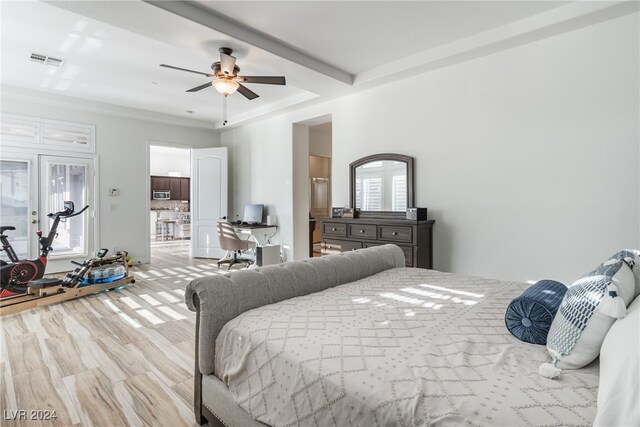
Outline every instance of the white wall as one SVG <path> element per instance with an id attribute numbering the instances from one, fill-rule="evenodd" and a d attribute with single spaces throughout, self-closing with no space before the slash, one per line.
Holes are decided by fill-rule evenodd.
<path id="1" fill-rule="evenodd" d="M 148 236 L 149 171 L 147 161 L 147 141 L 158 141 L 191 147 L 210 147 L 219 145 L 219 135 L 210 130 L 183 125 L 169 124 L 177 119 L 136 110 L 115 107 L 62 96 L 33 91 L 18 90 L 2 87 L 2 112 L 92 124 L 96 126 L 96 149 L 99 159 L 99 245 L 111 249 L 115 247 L 129 251 L 134 261 L 148 262 L 146 241 Z M 107 197 L 107 188 L 120 188 L 120 195 L 116 197 Z M 112 204 L 118 205 L 115 211 L 109 210 Z M 134 116 L 146 117 L 149 119 L 139 119 Z M 158 121 L 151 120 L 157 117 Z"/>
<path id="2" fill-rule="evenodd" d="M 292 190 L 292 150 L 291 146 L 292 136 L 292 127 L 285 119 L 274 119 L 252 124 L 221 134 L 221 146 L 229 147 L 229 218 L 234 220 L 238 217 L 242 218 L 244 205 L 248 203 L 260 203 L 265 205 L 266 214 L 271 215 L 279 226 L 279 232 L 273 243 L 283 242 L 285 246 L 291 246 L 293 237 Z"/>
<path id="3" fill-rule="evenodd" d="M 177 172 L 179 177 L 190 177 L 191 173 L 190 156 L 191 154 L 189 149 L 152 145 L 150 148 L 150 175 L 159 176 L 170 176 L 170 173 Z"/>
<path id="4" fill-rule="evenodd" d="M 292 138 L 293 143 L 292 148 L 292 160 L 293 164 L 292 177 L 293 235 L 293 259 L 302 259 L 309 257 L 309 217 L 310 209 L 309 186 L 309 165 L 310 135 L 309 125 L 301 124 L 294 124 Z"/>
<path id="5" fill-rule="evenodd" d="M 332 151 L 332 122 L 311 126 L 309 128 L 309 154 L 311 155 L 330 158 Z"/>
<path id="6" fill-rule="evenodd" d="M 282 234 L 283 244 L 294 242 L 286 222 L 292 211 L 290 199 L 282 194 L 294 188 L 287 180 L 297 177 L 292 166 L 292 123 L 329 113 L 333 121 L 332 183 L 333 205 L 348 205 L 348 164 L 357 158 L 380 152 L 395 152 L 416 157 L 416 205 L 429 208 L 429 217 L 436 220 L 434 249 L 436 269 L 504 279 L 525 280 L 546 277 L 569 281 L 592 268 L 616 250 L 626 247 L 640 247 L 639 56 L 638 14 L 633 14 L 432 72 L 224 133 L 221 141 L 244 151 L 245 156 L 235 158 L 234 178 L 243 182 L 235 188 L 238 200 L 259 196 L 274 204 L 286 233 Z M 248 164 L 258 169 L 245 174 Z"/>

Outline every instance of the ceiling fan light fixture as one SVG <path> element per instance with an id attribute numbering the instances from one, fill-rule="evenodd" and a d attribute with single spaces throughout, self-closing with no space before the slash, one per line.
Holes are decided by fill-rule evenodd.
<path id="1" fill-rule="evenodd" d="M 212 84 L 216 91 L 225 96 L 227 96 L 235 92 L 239 87 L 239 83 L 234 80 L 222 78 L 219 78 L 212 81 Z"/>

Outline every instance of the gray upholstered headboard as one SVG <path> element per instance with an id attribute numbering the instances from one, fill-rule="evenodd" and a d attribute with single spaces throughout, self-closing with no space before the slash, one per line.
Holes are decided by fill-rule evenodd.
<path id="1" fill-rule="evenodd" d="M 384 245 L 350 252 L 246 270 L 237 271 L 230 274 L 195 279 L 186 287 L 185 302 L 191 311 L 199 310 L 198 356 L 200 373 L 207 375 L 214 372 L 214 361 L 215 341 L 224 325 L 230 320 L 251 309 L 295 297 L 312 293 L 367 277 L 388 269 L 405 266 L 405 258 L 402 250 L 394 245 Z"/>

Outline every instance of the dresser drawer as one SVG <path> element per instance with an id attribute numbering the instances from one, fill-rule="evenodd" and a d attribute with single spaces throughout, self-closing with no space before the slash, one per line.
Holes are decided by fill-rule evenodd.
<path id="1" fill-rule="evenodd" d="M 322 255 L 326 255 L 334 253 L 344 252 L 362 248 L 363 247 L 361 242 L 351 241 L 332 239 L 324 239 L 322 242 Z"/>
<path id="2" fill-rule="evenodd" d="M 414 256 L 413 258 L 414 247 L 412 246 L 402 246 L 398 245 L 402 250 L 404 254 L 405 258 L 405 266 L 408 267 L 414 267 Z M 380 246 L 384 244 L 385 243 L 364 243 L 364 247 L 369 247 Z"/>
<path id="3" fill-rule="evenodd" d="M 380 240 L 383 240 L 393 242 L 404 242 L 411 243 L 413 239 L 413 228 L 408 226 L 392 226 L 380 225 Z"/>
<path id="4" fill-rule="evenodd" d="M 348 224 L 348 236 L 350 237 L 368 239 L 373 239 L 373 240 L 377 239 L 377 225 L 373 224 Z"/>
<path id="5" fill-rule="evenodd" d="M 347 225 L 344 223 L 328 222 L 324 222 L 322 232 L 323 235 L 332 236 L 347 237 Z"/>

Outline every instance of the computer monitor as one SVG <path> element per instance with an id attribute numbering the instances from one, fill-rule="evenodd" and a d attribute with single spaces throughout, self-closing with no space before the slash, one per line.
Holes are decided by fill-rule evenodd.
<path id="1" fill-rule="evenodd" d="M 262 223 L 264 204 L 246 204 L 244 210 L 243 222 L 251 224 L 257 224 Z"/>

